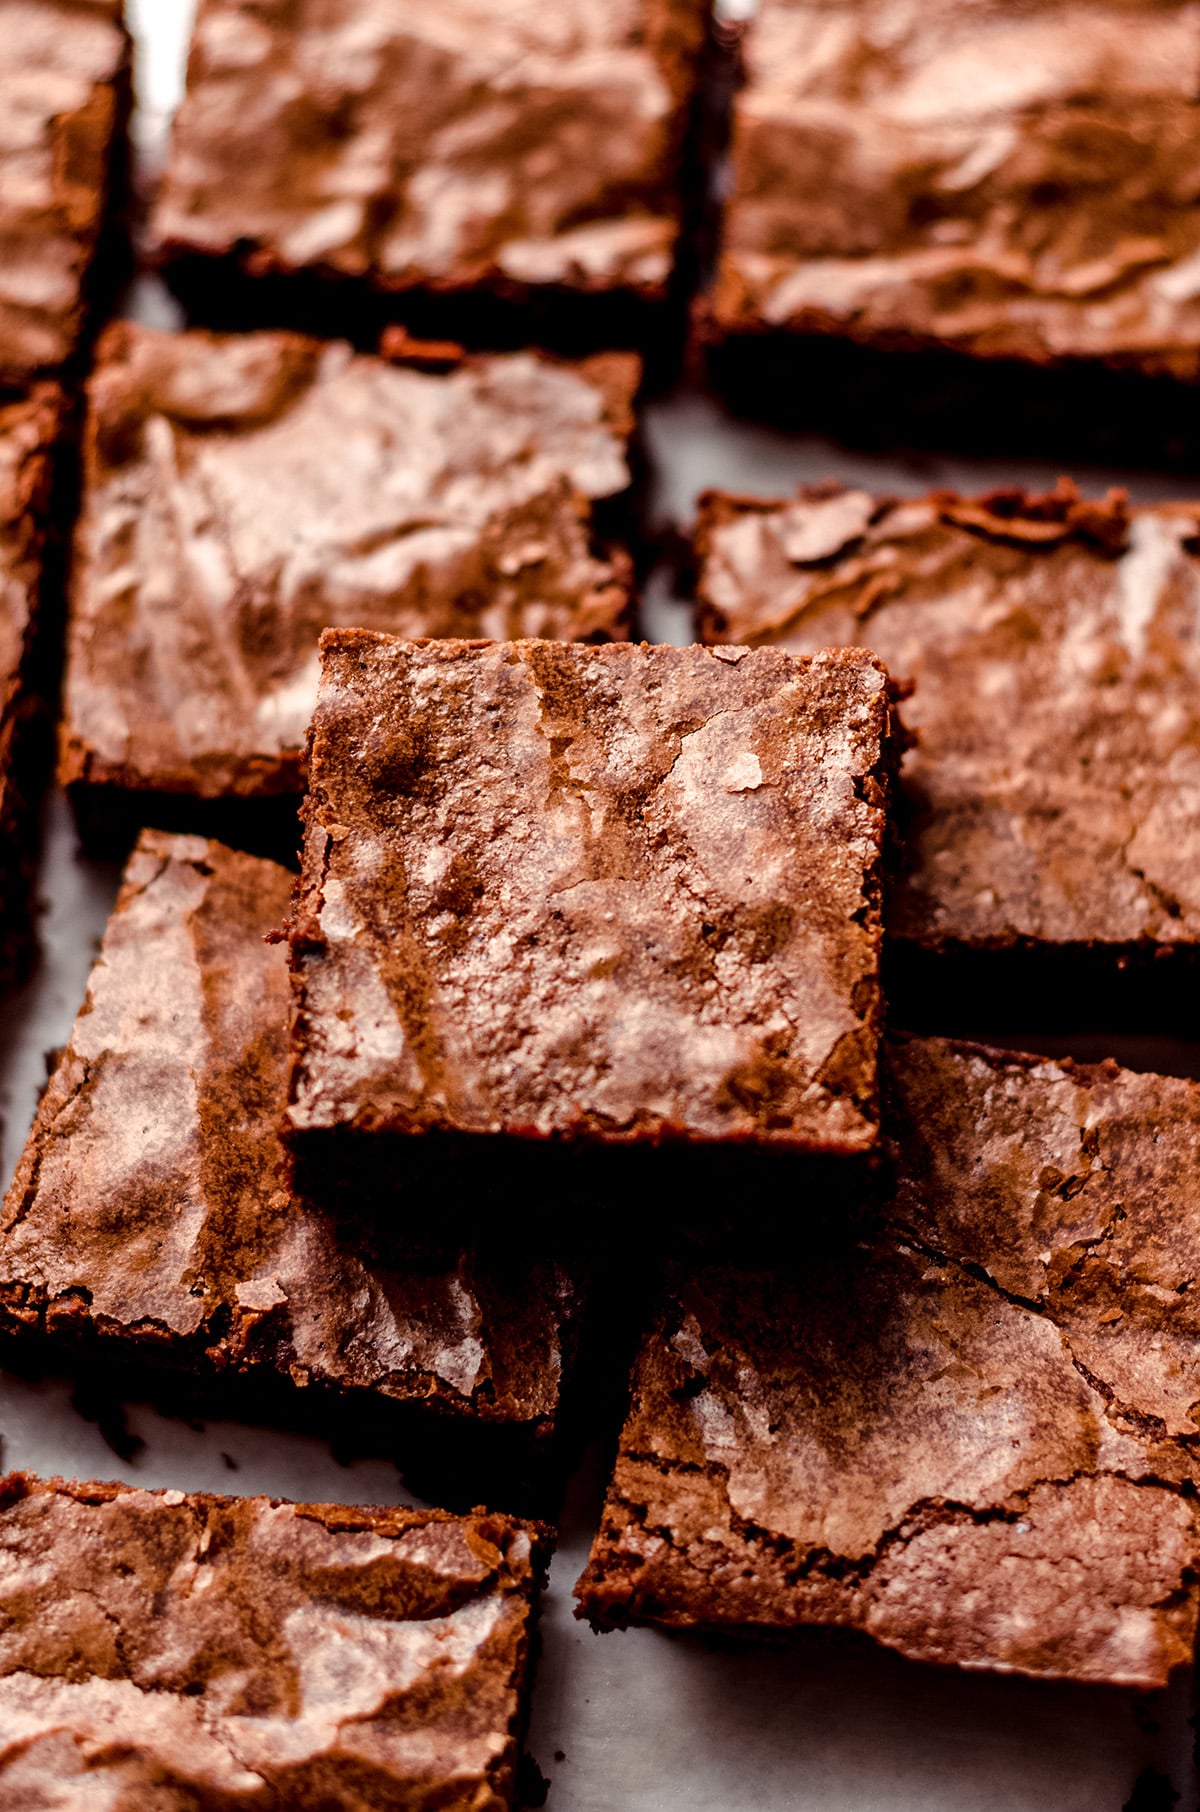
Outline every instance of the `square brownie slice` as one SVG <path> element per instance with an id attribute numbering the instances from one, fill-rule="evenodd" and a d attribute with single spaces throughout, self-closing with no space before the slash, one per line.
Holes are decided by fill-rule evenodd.
<path id="1" fill-rule="evenodd" d="M 762 0 L 744 43 L 745 83 L 734 109 L 732 187 L 711 314 L 719 332 L 750 337 L 773 333 L 832 335 L 887 349 L 938 349 L 1050 367 L 1079 361 L 1195 381 L 1200 375 L 1200 202 L 1191 174 L 1200 153 L 1194 74 L 1200 55 L 1200 24 L 1188 0 L 1033 0 L 1017 9 L 994 0 L 938 0 L 915 9 L 888 0 Z"/>
<path id="2" fill-rule="evenodd" d="M 549 1547 L 549 1531 L 481 1511 L 460 1519 L 440 1512 L 147 1491 L 116 1484 L 39 1479 L 19 1472 L 0 1481 L 0 1797 L 7 1806 L 153 1806 L 156 1812 L 262 1812 L 281 1806 L 338 1809 L 512 1807 L 531 1668 L 531 1634 Z"/>
<path id="3" fill-rule="evenodd" d="M 1088 503 L 1065 481 L 1048 496 L 1006 490 L 972 500 L 944 492 L 917 499 L 882 498 L 833 485 L 810 488 L 783 502 L 711 494 L 703 503 L 698 533 L 700 634 L 707 642 L 781 646 L 798 654 L 836 643 L 868 645 L 911 694 L 903 712 L 917 739 L 902 768 L 907 811 L 904 864 L 889 903 L 889 937 L 931 951 L 1044 950 L 1125 958 L 1200 942 L 1200 504 L 1128 509 L 1119 495 Z"/>
<path id="4" fill-rule="evenodd" d="M 300 897 L 291 932 L 297 1007 L 289 1117 L 298 1152 L 341 1136 L 427 1133 L 625 1144 L 737 1142 L 827 1153 L 864 1152 L 876 1143 L 881 858 L 886 804 L 890 714 L 887 676 L 871 656 L 838 650 L 800 661 L 777 650 L 401 641 L 364 632 L 327 632 L 310 748 L 311 785 Z"/>
<path id="5" fill-rule="evenodd" d="M 573 365 L 528 353 L 481 358 L 405 342 L 397 360 L 354 355 L 349 347 L 286 335 L 167 334 L 124 322 L 105 334 L 92 382 L 69 645 L 61 773 L 84 820 L 122 812 L 177 828 L 221 831 L 234 821 L 235 803 L 284 797 L 291 817 L 304 784 L 303 742 L 316 695 L 319 632 L 327 626 L 367 627 L 411 635 L 521 635 L 590 639 L 628 634 L 629 566 L 623 553 L 601 551 L 594 512 L 626 491 L 638 362 L 630 355 L 602 355 Z"/>
<path id="6" fill-rule="evenodd" d="M 0 398 L 0 988 L 16 982 L 27 967 L 33 951 L 31 900 L 36 852 L 36 807 L 47 765 L 49 734 L 44 720 L 37 652 L 38 627 L 44 592 L 47 518 L 53 475 L 54 453 L 62 422 L 63 398 L 56 386 L 43 383 L 21 398 Z"/>
<path id="7" fill-rule="evenodd" d="M 600 1531 L 578 1590 L 581 1613 L 602 1627 L 636 1622 L 773 1632 L 810 1624 L 855 1629 L 917 1661 L 1152 1689 L 1192 1661 L 1197 1628 L 1200 1521 L 1194 1491 L 1200 1447 L 1200 1326 L 1194 1285 L 1200 1263 L 1200 1089 L 1194 1083 L 1104 1066 L 1085 1068 L 930 1039 L 890 1046 L 895 1193 L 875 1216 L 809 1247 L 792 1267 L 712 1263 L 676 1275 L 635 1365 L 632 1402 Z"/>
<path id="8" fill-rule="evenodd" d="M 672 275 L 684 204 L 684 146 L 707 28 L 708 0 L 613 0 L 599 8 L 579 0 L 547 8 L 540 0 L 443 0 L 415 5 L 405 0 L 202 0 L 154 232 L 171 275 L 201 307 L 226 308 L 231 277 L 277 278 L 285 309 L 288 280 L 340 279 L 344 306 L 378 297 L 413 323 L 412 304 L 425 302 L 424 325 L 472 320 L 487 333 L 500 302 L 542 303 L 540 326 L 591 322 L 593 344 L 610 344 L 631 326 L 630 304 L 663 302 Z M 254 282 L 241 286 L 252 308 Z"/>
<path id="9" fill-rule="evenodd" d="M 278 1135 L 286 1101 L 289 995 L 286 951 L 264 939 L 286 916 L 294 877 L 275 864 L 197 838 L 146 832 L 133 855 L 78 1020 L 46 1090 L 8 1196 L 0 1230 L 0 1330 L 153 1377 L 163 1367 L 202 1395 L 222 1389 L 233 1410 L 265 1402 L 311 1418 L 326 1407 L 384 1434 L 394 1426 L 434 1439 L 430 1411 L 528 1440 L 552 1433 L 575 1343 L 580 1296 L 574 1269 L 544 1241 L 535 1248 L 508 1224 L 495 1236 L 441 1238 L 428 1217 L 412 1217 L 402 1238 L 397 1215 L 371 1216 L 360 1196 L 319 1206 L 294 1193 Z"/>
<path id="10" fill-rule="evenodd" d="M 120 0 L 0 0 L 0 221 L 0 384 L 19 385 L 70 360 L 82 333 L 92 265 L 119 180 L 113 170 L 125 158 L 122 140 L 129 103 L 131 49 Z"/>

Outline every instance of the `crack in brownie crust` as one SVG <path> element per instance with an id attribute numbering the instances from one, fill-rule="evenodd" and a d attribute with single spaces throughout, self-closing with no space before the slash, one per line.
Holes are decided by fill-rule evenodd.
<path id="1" fill-rule="evenodd" d="M 976 500 L 947 493 L 903 501 L 825 485 L 778 503 L 713 494 L 704 500 L 699 531 L 701 636 L 707 641 L 779 645 L 799 654 L 834 643 L 868 645 L 901 687 L 914 686 L 903 715 L 918 739 L 903 768 L 909 808 L 904 866 L 890 909 L 888 934 L 923 945 L 1196 945 L 1200 930 L 1200 504 L 1127 509 L 1121 496 L 1087 503 L 1066 482 L 1046 496 L 1001 491 Z"/>
<path id="2" fill-rule="evenodd" d="M 842 335 L 886 347 L 939 348 L 1046 363 L 1085 358 L 1193 380 L 1200 374 L 1200 127 L 1194 103 L 1200 24 L 1187 0 L 1072 0 L 1068 3 L 941 0 L 915 9 L 904 0 L 763 0 L 746 44 L 747 82 L 737 102 L 733 140 L 734 182 L 713 309 L 718 326 L 733 333 L 778 329 Z"/>
<path id="3" fill-rule="evenodd" d="M 635 1368 L 633 1400 L 600 1533 L 578 1590 L 582 1613 L 597 1623 L 782 1629 L 810 1623 L 853 1627 L 917 1660 L 1153 1688 L 1193 1658 L 1200 1531 L 1193 1486 L 1200 1443 L 1200 1320 L 1193 1300 L 1200 1271 L 1200 1216 L 1195 1211 L 1200 1088 L 1182 1080 L 1019 1058 L 933 1039 L 892 1042 L 887 1063 L 895 1195 L 854 1237 L 818 1247 L 791 1273 L 713 1264 L 676 1277 Z"/>
<path id="4" fill-rule="evenodd" d="M 0 1702 L 0 1792 L 6 1804 L 82 1811 L 100 1803 L 154 1807 L 157 1812 L 262 1812 L 285 1804 L 299 1812 L 376 1807 L 398 1812 L 435 1805 L 449 1812 L 501 1812 L 512 1804 L 529 1669 L 531 1623 L 548 1555 L 548 1530 L 479 1511 L 465 1518 L 401 1509 L 353 1508 L 141 1490 L 12 1474 L 0 1483 Z"/>
<path id="5" fill-rule="evenodd" d="M 512 1232 L 446 1247 L 426 1229 L 398 1238 L 394 1219 L 347 1224 L 291 1193 L 278 1134 L 286 1099 L 289 989 L 285 951 L 263 940 L 288 911 L 293 877 L 278 866 L 202 840 L 145 832 L 131 861 L 81 1013 L 45 1094 L 4 1208 L 0 1255 L 0 1329 L 67 1340 L 96 1335 L 110 1356 L 218 1373 L 269 1374 L 366 1398 L 425 1406 L 538 1434 L 553 1428 L 579 1304 L 573 1276 L 542 1247 L 536 1258 Z"/>
<path id="6" fill-rule="evenodd" d="M 123 323 L 105 335 L 92 385 L 84 512 L 78 538 L 61 773 L 65 782 L 220 796 L 299 793 L 303 788 L 303 740 L 315 700 L 320 630 L 341 624 L 418 635 L 488 634 L 600 639 L 627 634 L 629 571 L 623 555 L 601 559 L 593 546 L 592 505 L 626 490 L 637 359 L 607 354 L 572 365 L 531 354 L 460 359 L 439 373 L 290 335 L 165 334 Z"/>
<path id="7" fill-rule="evenodd" d="M 510 0 L 502 7 L 458 0 L 202 0 L 155 233 L 167 254 L 237 255 L 256 272 L 318 271 L 367 281 L 385 290 L 486 288 L 512 295 L 551 285 L 584 292 L 620 290 L 660 300 L 665 293 L 680 228 L 682 146 L 708 12 L 701 0 L 611 0 L 603 7 Z"/>
<path id="8" fill-rule="evenodd" d="M 36 373 L 61 366 L 74 352 L 82 324 L 85 279 L 105 220 L 114 135 L 123 123 L 131 47 L 123 25 L 120 0 L 0 0 L 0 41 L 5 45 L 0 77 L 0 381 L 16 384 Z"/>
<path id="9" fill-rule="evenodd" d="M 539 644 L 405 643 L 343 631 L 324 636 L 322 688 L 311 739 L 312 780 L 300 904 L 291 932 L 297 1001 L 290 1117 L 295 1139 L 331 1131 L 505 1133 L 537 1138 L 744 1140 L 826 1151 L 862 1151 L 875 1144 L 880 860 L 886 798 L 889 698 L 885 673 L 870 657 L 833 651 L 802 663 L 778 652 Z"/>

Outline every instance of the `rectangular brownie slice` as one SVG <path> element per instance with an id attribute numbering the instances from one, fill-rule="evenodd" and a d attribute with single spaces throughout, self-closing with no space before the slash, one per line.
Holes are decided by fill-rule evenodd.
<path id="1" fill-rule="evenodd" d="M 574 1344 L 579 1300 L 575 1272 L 547 1240 L 527 1238 L 509 1222 L 464 1244 L 459 1231 L 444 1239 L 426 1214 L 375 1218 L 359 1196 L 320 1208 L 292 1190 L 278 1136 L 286 1099 L 289 987 L 285 949 L 264 939 L 287 915 L 293 877 L 277 865 L 197 838 L 145 832 L 131 860 L 78 1020 L 52 1075 L 8 1196 L 0 1230 L 0 1330 L 103 1358 L 127 1370 L 167 1368 L 204 1392 L 224 1383 L 231 1407 L 256 1403 L 255 1386 L 273 1406 L 306 1390 L 312 1416 L 327 1398 L 377 1430 L 393 1426 L 387 1411 L 436 1411 L 511 1435 L 546 1436 L 553 1429 Z"/>
<path id="2" fill-rule="evenodd" d="M 1088 503 L 1065 481 L 1048 496 L 1004 491 L 973 500 L 942 492 L 918 499 L 883 498 L 833 485 L 810 488 L 783 502 L 712 494 L 704 500 L 698 532 L 700 632 L 705 642 L 779 646 L 799 654 L 840 642 L 870 647 L 911 695 L 903 712 L 917 739 L 904 764 L 906 854 L 889 907 L 888 934 L 902 944 L 937 952 L 1021 950 L 1126 957 L 1169 949 L 1194 951 L 1200 933 L 1200 504 L 1128 509 L 1120 495 Z"/>
<path id="3" fill-rule="evenodd" d="M 1196 1278 L 1200 1257 L 1200 1201 L 1195 1172 L 1200 1086 L 1183 1080 L 1027 1058 L 936 1040 L 912 1040 L 889 1048 L 896 1190 L 877 1215 L 812 1245 L 791 1266 L 713 1262 L 676 1275 L 635 1365 L 632 1401 L 600 1530 L 578 1590 L 581 1613 L 602 1627 L 636 1622 L 769 1632 L 816 1624 L 851 1628 L 917 1661 L 1152 1689 L 1192 1661 L 1197 1627 L 1200 1521 L 1194 1491 L 1200 1447 Z"/>
<path id="4" fill-rule="evenodd" d="M 42 717 L 36 643 L 44 589 L 47 516 L 53 476 L 53 456 L 62 421 L 63 399 L 55 385 L 40 384 L 24 397 L 0 397 L 0 987 L 10 986 L 23 975 L 33 951 L 31 896 L 36 848 L 36 806 L 46 763 L 41 739 L 49 740 Z"/>
<path id="5" fill-rule="evenodd" d="M 265 1812 L 284 1805 L 350 1812 L 372 1807 L 510 1808 L 515 1801 L 517 1760 L 526 1715 L 536 1603 L 548 1556 L 548 1530 L 481 1511 L 461 1518 L 434 1511 L 328 1505 L 147 1490 L 15 1473 L 0 1482 L 0 1797 L 6 1806 L 154 1807 L 155 1812 Z"/>
<path id="6" fill-rule="evenodd" d="M 885 672 L 856 650 L 797 660 L 779 651 L 547 643 L 408 642 L 349 630 L 322 637 L 323 671 L 310 748 L 311 786 L 300 898 L 291 933 L 297 1006 L 289 1117 L 298 1152 L 345 1134 L 513 1135 L 525 1141 L 734 1142 L 826 1153 L 864 1152 L 876 1142 L 881 858 L 886 804 L 890 710 Z"/>
<path id="7" fill-rule="evenodd" d="M 591 344 L 610 344 L 638 318 L 632 305 L 663 302 L 673 270 L 684 205 L 684 147 L 707 29 L 708 0 L 611 0 L 601 8 L 578 0 L 548 8 L 539 0 L 445 0 L 415 5 L 398 0 L 200 0 L 182 105 L 153 230 L 170 275 L 198 307 L 229 314 L 228 285 L 239 273 L 252 279 L 235 291 L 251 309 L 272 277 L 289 320 L 288 300 L 344 308 L 378 298 L 383 310 L 442 332 L 470 320 L 487 335 L 501 303 L 539 303 L 535 330 L 591 328 Z M 321 295 L 315 279 L 337 281 L 339 292 Z"/>
<path id="8" fill-rule="evenodd" d="M 405 348 L 394 361 L 291 335 L 167 334 L 124 322 L 105 334 L 90 387 L 83 512 L 77 539 L 60 773 L 85 823 L 106 813 L 219 832 L 254 815 L 243 803 L 285 798 L 295 851 L 295 797 L 304 789 L 303 741 L 316 696 L 319 632 L 327 626 L 368 627 L 409 635 L 520 635 L 590 639 L 628 634 L 629 568 L 625 555 L 599 549 L 594 511 L 627 490 L 637 359 L 617 353 L 570 364 L 528 353 L 471 358 L 452 348 Z"/>
<path id="9" fill-rule="evenodd" d="M 0 249 L 0 383 L 23 384 L 35 374 L 60 368 L 75 351 L 83 326 L 92 265 L 106 222 L 117 163 L 125 158 L 121 142 L 129 101 L 131 47 L 119 0 L 0 0 Z"/>
<path id="10" fill-rule="evenodd" d="M 734 109 L 732 185 L 712 314 L 719 330 L 734 336 L 779 332 L 841 336 L 882 348 L 933 349 L 1047 365 L 1080 361 L 1195 381 L 1200 374 L 1200 200 L 1191 174 L 1200 155 L 1194 72 L 1200 57 L 1200 22 L 1188 0 L 1035 0 L 1017 9 L 994 0 L 938 0 L 915 9 L 887 0 L 761 0 L 745 43 L 745 82 Z"/>

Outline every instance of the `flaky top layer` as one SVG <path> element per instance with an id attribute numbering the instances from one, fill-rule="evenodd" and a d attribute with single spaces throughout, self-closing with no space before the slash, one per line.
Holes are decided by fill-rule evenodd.
<path id="1" fill-rule="evenodd" d="M 410 634 L 534 634 L 554 638 L 623 636 L 629 604 L 624 565 L 598 557 L 592 545 L 591 505 L 624 491 L 637 360 L 614 354 L 568 365 L 530 353 L 454 360 L 447 371 L 352 354 L 349 348 L 285 334 L 167 334 L 123 323 L 105 337 L 91 385 L 84 511 L 78 537 L 62 763 L 63 778 L 216 796 L 302 791 L 302 745 L 316 695 L 319 633 L 329 625 L 363 626 Z"/>
<path id="2" fill-rule="evenodd" d="M 566 1330 L 577 1305 L 571 1278 L 544 1251 L 533 1258 L 506 1228 L 503 1242 L 445 1245 L 368 1221 L 347 1224 L 292 1193 L 278 1137 L 286 1096 L 289 995 L 285 950 L 263 940 L 287 914 L 293 877 L 277 866 L 195 838 L 144 833 L 130 864 L 80 1016 L 47 1089 L 3 1210 L 0 1244 L 0 1325 L 64 1337 L 97 1334 L 131 1361 L 141 1355 L 211 1371 L 226 1367 L 438 1408 L 537 1431 L 551 1426 L 557 1410 Z"/>
<path id="3" fill-rule="evenodd" d="M 347 631 L 323 637 L 323 677 L 311 748 L 313 787 L 293 954 L 298 997 L 290 1119 L 296 1135 L 327 1130 L 504 1132 L 539 1138 L 762 1140 L 807 1148 L 857 1151 L 875 1142 L 880 860 L 889 715 L 886 676 L 873 660 L 850 651 L 799 662 L 780 652 L 609 645 L 409 643 Z"/>
<path id="4" fill-rule="evenodd" d="M 0 381 L 23 382 L 35 373 L 61 366 L 74 349 L 81 325 L 83 286 L 106 211 L 113 133 L 121 119 L 130 53 L 119 0 L 0 0 L 0 199 Z"/>
<path id="5" fill-rule="evenodd" d="M 830 331 L 885 345 L 930 345 L 1045 362 L 1086 356 L 1193 379 L 1200 373 L 1200 127 L 1193 104 L 1200 24 L 1188 0 L 944 1 L 917 7 L 903 0 L 763 0 L 747 39 L 747 83 L 737 103 L 733 152 L 735 177 L 714 311 L 724 326 Z"/>
<path id="6" fill-rule="evenodd" d="M 662 295 L 671 269 L 680 216 L 680 153 L 707 10 L 700 0 L 611 0 L 603 7 L 521 0 L 254 0 L 202 0 L 156 230 L 167 252 L 250 253 L 255 270 L 316 268 L 398 289 L 492 286 L 515 292 L 542 285 Z"/>
<path id="7" fill-rule="evenodd" d="M 433 1512 L 306 1505 L 52 1481 L 16 1474 L 0 1483 L 0 1703 L 6 1739 L 0 1766 L 0 1794 L 13 1806 L 53 1803 L 68 1812 L 107 1804 L 188 1812 L 199 1803 L 252 1811 L 284 1804 L 308 1812 L 338 1804 L 401 1809 L 434 1803 L 450 1812 L 499 1812 L 511 1804 L 533 1603 L 545 1559 L 544 1531 L 481 1512 L 459 1519 Z"/>
<path id="8" fill-rule="evenodd" d="M 887 499 L 836 486 L 814 487 L 786 503 L 714 496 L 705 501 L 699 532 L 701 633 L 708 640 L 778 645 L 800 653 L 843 641 L 874 649 L 899 685 L 914 687 L 903 713 L 918 737 L 902 771 L 914 814 L 888 928 L 921 943 L 1194 944 L 1200 929 L 1200 505 L 1129 510 L 1120 496 L 1092 504 L 1064 483 L 1046 497 L 1001 491 L 976 500 L 943 493 L 920 499 Z"/>
<path id="9" fill-rule="evenodd" d="M 584 1612 L 601 1622 L 768 1626 L 826 1623 L 858 1628 L 916 1660 L 1149 1688 L 1191 1661 L 1197 1621 L 1196 1569 L 1200 1532 L 1189 1484 L 1197 1469 L 1200 1328 L 1193 1300 L 1200 1268 L 1200 1089 L 1191 1083 L 1104 1067 L 1087 1070 L 932 1040 L 907 1040 L 888 1050 L 896 1193 L 854 1239 L 816 1243 L 791 1271 L 711 1267 L 678 1277 L 635 1367 L 633 1399 L 601 1532 L 580 1589 Z"/>

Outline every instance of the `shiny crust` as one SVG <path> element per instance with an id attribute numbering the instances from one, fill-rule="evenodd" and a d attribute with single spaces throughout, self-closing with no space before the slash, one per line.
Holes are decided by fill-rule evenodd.
<path id="1" fill-rule="evenodd" d="M 832 643 L 868 645 L 902 687 L 914 686 L 903 713 L 917 740 L 902 773 L 912 810 L 905 870 L 894 896 L 888 932 L 930 947 L 953 943 L 985 948 L 1032 942 L 1139 949 L 1200 943 L 1200 539 L 1200 504 L 1130 509 L 1121 495 L 1088 502 L 1066 481 L 1046 496 L 1006 490 L 971 499 L 947 492 L 913 500 L 882 498 L 834 485 L 810 488 L 788 502 L 712 495 L 703 501 L 698 533 L 700 633 L 706 641 L 777 645 L 801 654 Z"/>
<path id="2" fill-rule="evenodd" d="M 303 788 L 303 741 L 315 698 L 319 632 L 339 623 L 417 635 L 498 633 L 606 639 L 628 634 L 630 564 L 596 548 L 592 506 L 625 490 L 638 360 L 611 354 L 573 364 L 526 353 L 488 358 L 439 347 L 434 371 L 411 342 L 381 360 L 291 334 L 171 335 L 123 322 L 105 334 L 90 387 L 84 511 L 78 533 L 60 771 L 62 781 L 218 797 L 299 793 Z"/>
<path id="3" fill-rule="evenodd" d="M 1200 1212 L 1195 1167 L 1200 1088 L 1182 1080 L 1019 1058 L 936 1040 L 909 1040 L 889 1049 L 897 1192 L 857 1239 L 811 1244 L 793 1272 L 708 1268 L 677 1278 L 634 1369 L 633 1399 L 600 1532 L 579 1588 L 581 1612 L 599 1623 L 784 1629 L 812 1623 L 854 1628 L 916 1660 L 1151 1689 L 1191 1662 L 1196 1630 L 1200 1525 L 1189 1483 L 1197 1471 Z"/>
<path id="4" fill-rule="evenodd" d="M 61 366 L 74 352 L 83 322 L 85 283 L 107 210 L 114 135 L 123 126 L 132 50 L 122 19 L 122 0 L 0 0 L 0 197 L 0 383 L 24 383 L 31 375 Z"/>
<path id="5" fill-rule="evenodd" d="M 202 0 L 155 231 L 164 255 L 236 256 L 252 273 L 307 271 L 363 281 L 387 291 L 486 289 L 514 298 L 546 287 L 662 299 L 671 271 L 680 222 L 683 143 L 709 9 L 703 0 L 609 0 L 606 6 L 544 5 L 541 0 L 332 0 Z"/>
<path id="6" fill-rule="evenodd" d="M 889 704 L 886 676 L 870 656 L 832 651 L 808 663 L 777 653 L 539 643 L 400 642 L 353 631 L 324 635 L 322 683 L 311 743 L 312 783 L 300 899 L 291 934 L 297 1005 L 289 1115 L 294 1138 L 340 1129 L 589 1138 L 604 1142 L 750 1141 L 811 1150 L 861 1151 L 875 1143 L 880 861 L 887 787 Z"/>
<path id="7" fill-rule="evenodd" d="M 764 0 L 746 43 L 746 83 L 737 104 L 733 142 L 734 185 L 711 314 L 726 332 L 832 333 L 888 348 L 940 348 L 1047 364 L 1082 358 L 1193 381 L 1200 376 L 1200 128 L 1194 101 L 1200 27 L 1191 5 L 1150 0 L 1025 0 L 942 0 L 915 9 L 902 0 Z"/>
<path id="8" fill-rule="evenodd" d="M 189 1812 L 198 1806 L 265 1812 L 285 1804 L 295 1812 L 368 1805 L 393 1812 L 434 1804 L 448 1812 L 503 1812 L 512 1805 L 529 1670 L 531 1625 L 548 1554 L 548 1530 L 480 1511 L 459 1519 L 442 1513 L 194 1495 L 11 1474 L 0 1483 L 0 1714 L 6 1738 L 0 1761 L 0 1798 L 11 1807 L 53 1804 L 64 1812 L 83 1812 L 99 1803 Z"/>
<path id="9" fill-rule="evenodd" d="M 540 1434 L 553 1427 L 577 1300 L 572 1278 L 544 1251 L 534 1260 L 508 1232 L 489 1249 L 480 1239 L 448 1250 L 366 1225 L 347 1227 L 290 1192 L 278 1136 L 286 1095 L 289 990 L 285 950 L 263 940 L 287 915 L 293 877 L 280 867 L 203 840 L 147 831 L 131 859 L 81 1013 L 44 1096 L 4 1208 L 0 1255 L 0 1328 L 75 1342 L 96 1337 L 111 1357 L 192 1369 L 202 1378 L 229 1372 L 339 1391 L 362 1402 L 412 1404 Z"/>

